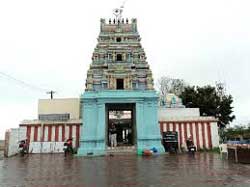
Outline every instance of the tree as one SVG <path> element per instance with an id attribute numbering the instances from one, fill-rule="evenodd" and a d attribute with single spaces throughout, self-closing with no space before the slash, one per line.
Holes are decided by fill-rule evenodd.
<path id="1" fill-rule="evenodd" d="M 232 127 L 231 128 L 227 128 L 225 131 L 225 136 L 227 140 L 234 140 L 238 139 L 239 140 L 246 139 L 250 139 L 250 128 L 243 125 L 237 126 L 239 125 Z"/>
<path id="2" fill-rule="evenodd" d="M 164 98 L 166 98 L 166 96 L 169 91 L 169 85 L 170 79 L 167 77 L 164 76 L 162 77 L 159 79 L 158 78 L 157 87 L 160 92 L 160 95 L 161 99 Z"/>
<path id="3" fill-rule="evenodd" d="M 164 76 L 159 79 L 158 80 L 158 88 L 160 92 L 160 95 L 165 98 L 168 93 L 173 93 L 178 96 L 183 92 L 186 84 L 183 79 L 176 79 Z"/>
<path id="4" fill-rule="evenodd" d="M 217 87 L 215 87 L 208 85 L 209 86 L 199 87 L 194 87 L 196 86 L 191 87 L 189 86 L 184 88 L 184 91 L 181 93 L 180 98 L 182 99 L 183 103 L 186 107 L 195 108 L 200 108 L 200 114 L 203 116 L 213 116 L 217 118 L 218 120 L 218 126 L 222 129 L 226 127 L 226 125 L 227 125 L 235 119 L 235 115 L 232 115 L 233 111 L 233 107 L 231 106 L 233 102 L 233 99 L 231 95 L 226 95 L 225 92 L 219 92 Z"/>
<path id="5" fill-rule="evenodd" d="M 207 85 L 202 87 L 196 86 L 189 86 L 181 79 L 176 79 L 164 76 L 158 80 L 158 88 L 160 92 L 160 98 L 161 102 L 165 100 L 167 93 L 173 93 L 181 98 L 183 103 L 186 107 L 195 108 L 200 108 L 200 116 L 215 116 L 218 120 L 218 126 L 222 129 L 224 128 L 231 122 L 236 118 L 232 115 L 233 111 L 232 102 L 233 104 L 233 97 L 229 94 L 228 96 L 226 93 L 225 87 L 223 83 L 216 83 L 216 86 Z"/>

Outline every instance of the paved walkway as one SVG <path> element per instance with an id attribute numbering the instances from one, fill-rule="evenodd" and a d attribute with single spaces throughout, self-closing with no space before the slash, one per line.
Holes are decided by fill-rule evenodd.
<path id="1" fill-rule="evenodd" d="M 16 157 L 0 160 L 0 186 L 32 186 L 41 187 L 45 186 L 50 187 L 97 187 L 114 186 L 118 187 L 129 186 L 171 186 L 186 187 L 229 186 L 250 187 L 250 165 L 236 164 L 220 159 L 219 155 L 210 153 L 202 153 L 193 158 L 185 154 L 175 155 L 165 155 L 148 157 L 144 157 L 132 155 L 84 158 L 80 157 L 72 157 L 64 158 L 62 154 L 30 155 L 27 157 Z"/>

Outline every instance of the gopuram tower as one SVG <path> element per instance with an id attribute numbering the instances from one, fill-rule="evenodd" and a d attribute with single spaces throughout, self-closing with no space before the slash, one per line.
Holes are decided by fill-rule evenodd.
<path id="1" fill-rule="evenodd" d="M 97 45 L 93 53 L 92 62 L 87 73 L 86 85 L 85 92 L 81 95 L 81 99 L 83 123 L 81 130 L 80 146 L 78 151 L 78 155 L 86 156 L 89 155 L 105 155 L 110 149 L 110 137 L 109 130 L 111 123 L 116 125 L 117 133 L 117 141 L 118 145 L 115 149 L 121 147 L 133 147 L 139 155 L 144 149 L 149 149 L 154 147 L 160 152 L 164 152 L 164 148 L 161 144 L 161 138 L 157 112 L 158 108 L 158 96 L 154 88 L 152 74 L 149 65 L 146 60 L 146 56 L 140 42 L 141 39 L 137 29 L 137 19 L 130 20 L 124 19 L 120 15 L 113 19 L 109 19 L 106 23 L 105 19 L 100 19 L 100 32 Z M 126 117 L 117 116 L 115 119 L 113 114 L 118 111 Z"/>

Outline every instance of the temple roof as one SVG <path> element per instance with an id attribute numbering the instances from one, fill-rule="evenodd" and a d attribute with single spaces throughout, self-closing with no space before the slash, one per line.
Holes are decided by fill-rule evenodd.
<path id="1" fill-rule="evenodd" d="M 140 41 L 141 39 L 137 30 L 137 20 L 132 18 L 130 22 L 128 19 L 110 19 L 107 21 L 104 19 L 100 19 L 100 32 L 98 38 L 98 42 L 94 50 L 92 58 L 92 62 L 89 69 L 87 73 L 86 86 L 86 91 L 117 90 L 115 89 L 130 90 L 154 90 L 153 83 L 152 73 L 148 64 L 146 60 L 147 59 L 144 50 L 141 45 Z"/>

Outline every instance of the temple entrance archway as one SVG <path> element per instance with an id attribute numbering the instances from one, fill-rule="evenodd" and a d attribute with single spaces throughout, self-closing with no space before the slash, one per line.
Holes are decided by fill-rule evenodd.
<path id="1" fill-rule="evenodd" d="M 80 142 L 79 155 L 87 156 L 90 155 L 104 155 L 113 152 L 136 152 L 140 155 L 144 149 L 150 149 L 153 147 L 157 148 L 160 152 L 164 152 L 164 148 L 161 143 L 161 136 L 157 118 L 157 100 L 158 96 L 155 91 L 136 91 L 114 90 L 107 90 L 109 91 L 95 92 L 85 92 L 82 97 L 83 109 L 82 107 L 83 121 L 83 127 L 81 130 L 81 137 Z M 109 146 L 108 130 L 110 121 L 108 111 L 115 111 L 118 113 L 117 111 L 131 111 L 131 115 L 132 119 L 130 121 L 131 125 L 125 126 L 122 133 L 131 131 L 131 138 L 128 138 L 127 134 L 123 135 L 122 142 L 117 142 L 122 146 L 118 146 L 117 149 L 110 149 Z M 130 142 L 129 139 L 133 146 L 126 146 L 126 141 Z M 114 122 L 122 122 L 122 119 L 115 119 Z"/>
<path id="2" fill-rule="evenodd" d="M 106 104 L 106 146 L 110 148 L 111 144 L 110 139 L 111 141 L 110 131 L 109 131 L 112 124 L 114 124 L 116 128 L 117 136 L 117 147 L 130 146 L 134 146 L 136 143 L 136 125 L 135 104 L 133 103 L 114 103 L 110 104 Z"/>

